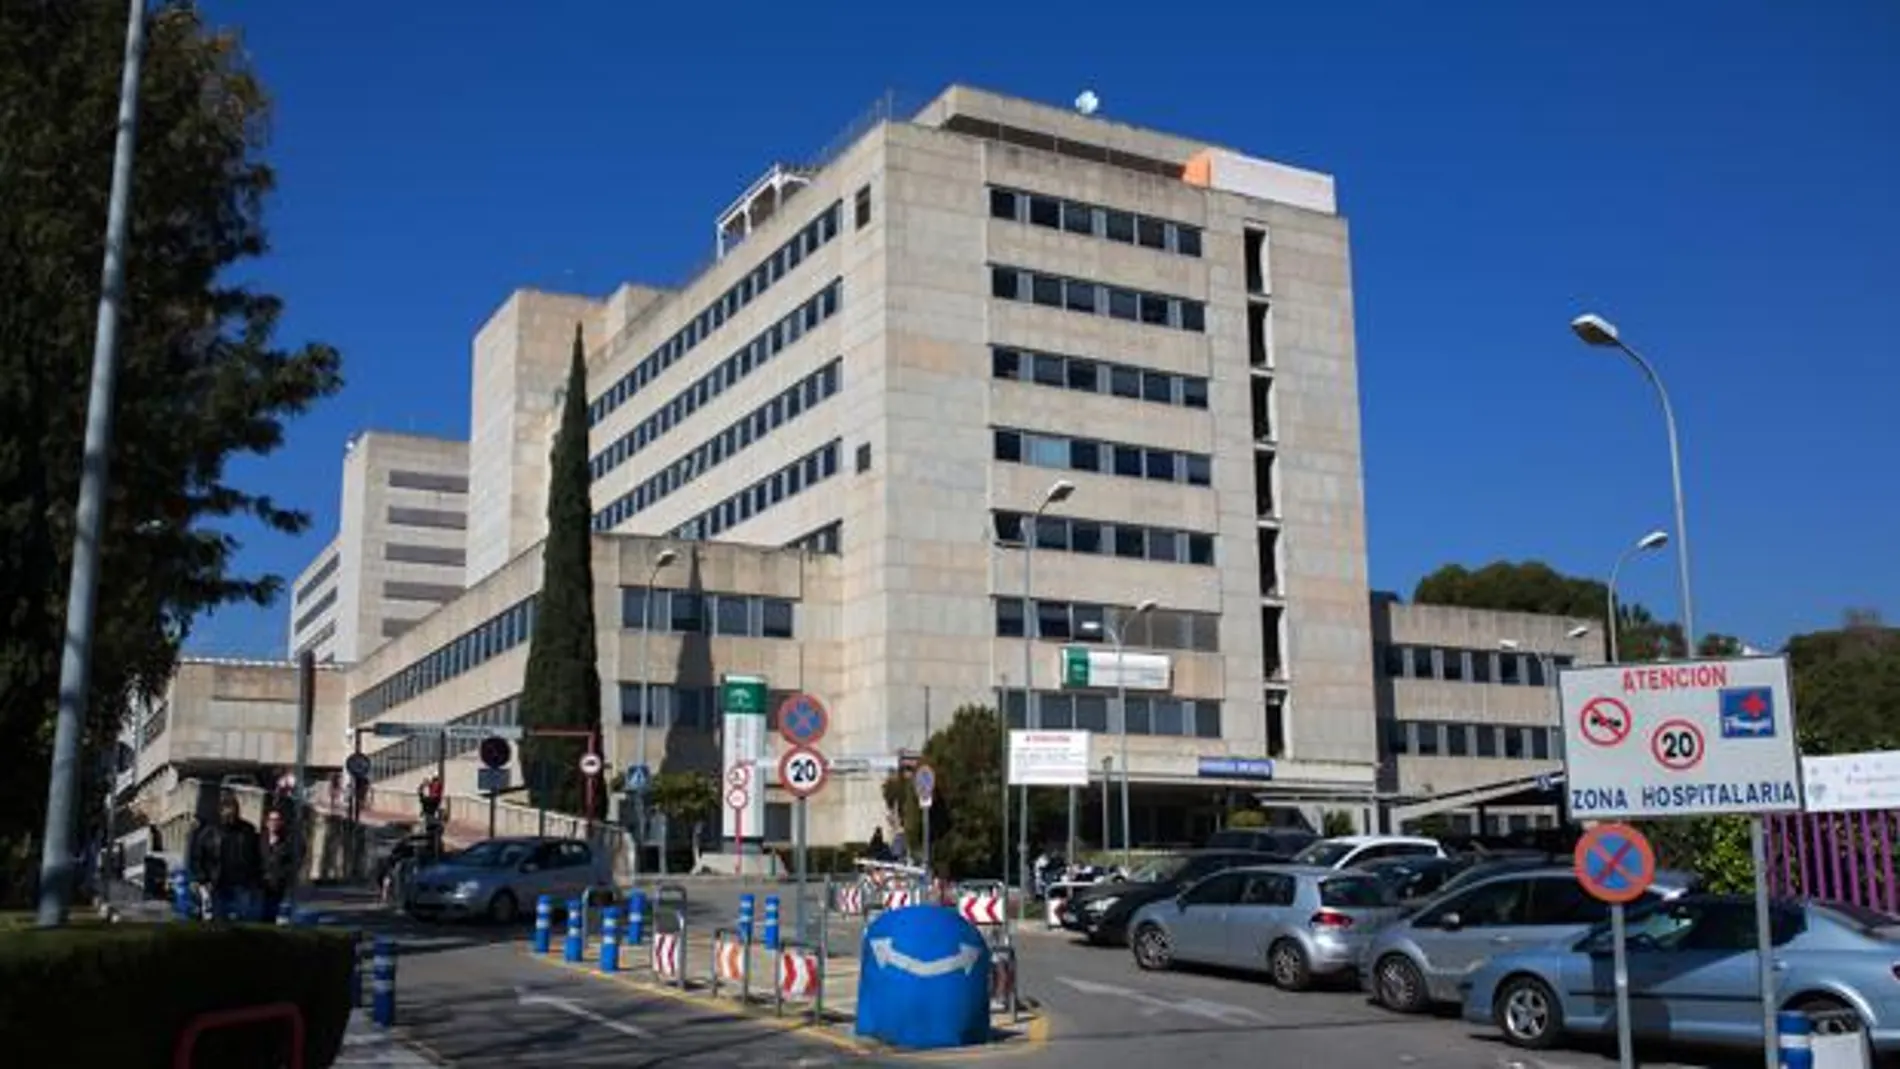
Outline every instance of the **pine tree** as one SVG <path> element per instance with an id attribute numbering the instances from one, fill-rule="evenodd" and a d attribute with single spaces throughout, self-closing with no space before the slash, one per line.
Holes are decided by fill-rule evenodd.
<path id="1" fill-rule="evenodd" d="M 531 735 L 523 742 L 523 764 L 533 803 L 566 812 L 581 812 L 585 786 L 577 764 L 589 745 L 580 737 L 532 737 L 535 728 L 587 729 L 598 733 L 601 705 L 593 595 L 590 483 L 584 339 L 577 324 L 560 425 L 551 450 L 543 582 L 537 599 L 520 716 Z M 604 784 L 596 782 L 596 806 L 604 795 Z"/>

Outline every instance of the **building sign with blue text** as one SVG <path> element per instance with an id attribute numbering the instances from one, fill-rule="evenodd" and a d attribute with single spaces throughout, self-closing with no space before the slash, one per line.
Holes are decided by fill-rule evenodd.
<path id="1" fill-rule="evenodd" d="M 1274 775 L 1274 760 L 1265 758 L 1223 757 L 1199 757 L 1198 776 L 1204 778 L 1271 780 Z"/>

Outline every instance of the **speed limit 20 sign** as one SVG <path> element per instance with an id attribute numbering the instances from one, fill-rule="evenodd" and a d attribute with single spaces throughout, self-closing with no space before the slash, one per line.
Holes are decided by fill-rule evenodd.
<path id="1" fill-rule="evenodd" d="M 781 758 L 778 769 L 780 786 L 796 797 L 806 798 L 822 788 L 828 777 L 828 763 L 821 753 L 809 747 L 800 746 L 787 750 Z"/>

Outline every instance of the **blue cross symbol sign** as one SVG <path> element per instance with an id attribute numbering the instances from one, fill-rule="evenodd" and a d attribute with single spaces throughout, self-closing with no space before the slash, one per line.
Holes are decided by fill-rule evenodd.
<path id="1" fill-rule="evenodd" d="M 1582 836 L 1575 850 L 1575 871 L 1580 882 L 1588 892 L 1602 901 L 1617 904 L 1633 901 L 1647 890 L 1655 877 L 1655 859 L 1652 847 L 1642 833 L 1627 824 L 1607 823 L 1592 828 Z"/>
<path id="2" fill-rule="evenodd" d="M 628 789 L 637 794 L 645 793 L 650 783 L 650 771 L 646 765 L 635 765 L 628 770 L 626 781 Z"/>
<path id="3" fill-rule="evenodd" d="M 782 703 L 778 711 L 778 725 L 781 736 L 788 742 L 795 746 L 807 747 L 815 745 L 825 735 L 828 728 L 828 714 L 823 705 L 809 694 L 799 693 L 791 696 Z"/>

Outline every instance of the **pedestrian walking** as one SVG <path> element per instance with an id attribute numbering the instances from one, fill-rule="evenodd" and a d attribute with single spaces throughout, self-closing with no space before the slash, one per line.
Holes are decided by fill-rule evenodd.
<path id="1" fill-rule="evenodd" d="M 189 857 L 190 872 L 202 900 L 207 901 L 207 919 L 252 921 L 257 919 L 262 876 L 262 860 L 259 836 L 256 827 L 243 819 L 237 795 L 227 790 L 220 797 L 217 822 L 202 825 L 194 835 Z"/>
<path id="2" fill-rule="evenodd" d="M 281 907 L 293 888 L 298 867 L 295 845 L 290 835 L 284 810 L 272 807 L 266 814 L 261 846 L 261 880 L 262 918 L 266 923 L 275 922 Z"/>

